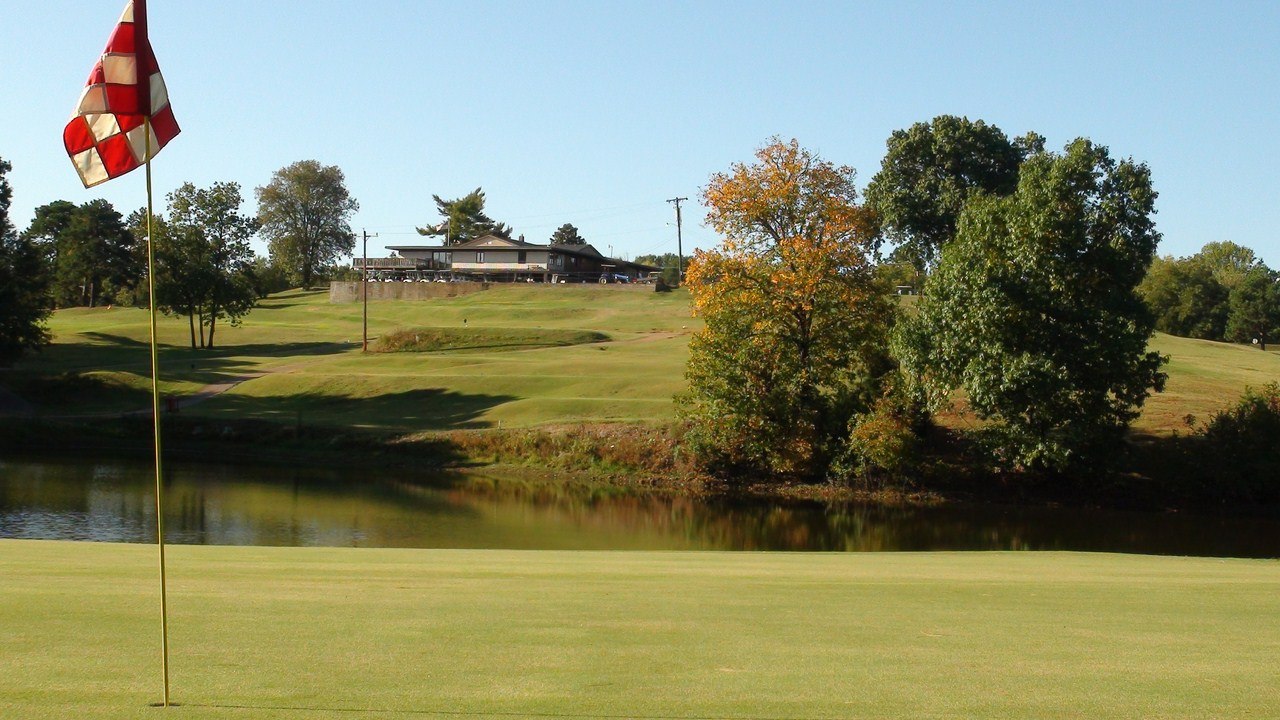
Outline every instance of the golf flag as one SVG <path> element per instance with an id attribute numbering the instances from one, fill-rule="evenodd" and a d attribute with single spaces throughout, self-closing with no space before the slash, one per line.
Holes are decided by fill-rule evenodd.
<path id="1" fill-rule="evenodd" d="M 64 129 L 65 147 L 84 185 L 88 188 L 122 175 L 146 163 L 149 149 L 152 158 L 180 131 L 169 104 L 167 92 L 148 38 L 145 0 L 129 0 L 101 56 L 95 64 L 71 119 Z M 148 124 L 151 132 L 149 145 L 146 137 Z"/>

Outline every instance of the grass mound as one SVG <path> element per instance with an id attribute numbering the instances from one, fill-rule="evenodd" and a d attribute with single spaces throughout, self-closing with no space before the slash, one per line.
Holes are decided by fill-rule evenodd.
<path id="1" fill-rule="evenodd" d="M 601 332 L 586 330 L 539 328 L 456 328 L 435 327 L 397 330 L 383 335 L 371 345 L 374 352 L 434 352 L 454 350 L 511 350 L 567 346 L 608 341 L 610 336 Z"/>

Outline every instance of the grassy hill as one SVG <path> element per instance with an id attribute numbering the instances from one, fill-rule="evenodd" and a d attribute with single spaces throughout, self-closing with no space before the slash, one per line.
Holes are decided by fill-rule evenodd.
<path id="1" fill-rule="evenodd" d="M 161 323 L 163 393 L 187 396 L 226 389 L 182 411 L 186 415 L 247 418 L 405 430 L 436 430 L 606 422 L 664 423 L 672 418 L 672 396 L 682 389 L 688 338 L 701 324 L 690 316 L 687 292 L 657 294 L 645 288 L 511 285 L 452 299 L 371 302 L 369 316 L 370 336 L 420 329 L 467 340 L 435 352 L 360 353 L 361 305 L 328 303 L 327 292 L 291 292 L 271 297 L 249 315 L 241 328 L 219 328 L 215 351 L 190 351 L 186 319 L 164 319 Z M 55 344 L 0 378 L 0 382 L 48 414 L 114 414 L 149 406 L 146 311 L 130 308 L 77 309 L 56 312 L 51 321 Z M 1170 356 L 1168 391 L 1151 399 L 1136 428 L 1158 434 L 1182 428 L 1188 414 L 1202 419 L 1235 400 L 1247 385 L 1257 386 L 1280 378 L 1280 354 L 1247 347 L 1157 335 L 1152 347 Z M 569 342 L 575 336 L 592 341 Z"/>
<path id="2" fill-rule="evenodd" d="M 883 553 L 559 552 L 170 546 L 169 553 L 170 624 L 175 718 L 416 717 L 439 716 L 621 718 L 1263 718 L 1279 714 L 1280 666 L 1273 661 L 1280 636 L 1280 579 L 1275 562 L 1069 553 Z M 154 547 L 0 540 L 0 622 L 0 716 L 8 718 L 155 718 L 160 687 Z"/>
<path id="3" fill-rule="evenodd" d="M 221 328 L 215 351 L 190 351 L 186 320 L 165 318 L 160 325 L 162 392 L 189 396 L 211 385 L 245 380 L 231 389 L 182 412 L 194 415 L 271 419 L 315 423 L 420 430 L 606 421 L 663 422 L 671 416 L 671 396 L 682 388 L 687 336 L 699 325 L 689 315 L 687 294 L 608 286 L 557 287 L 512 285 L 449 300 L 370 302 L 370 337 L 413 328 L 465 329 L 470 337 L 488 331 L 500 340 L 519 330 L 526 347 L 503 340 L 490 345 L 433 352 L 360 353 L 361 305 L 330 303 L 326 292 L 289 292 L 268 299 L 237 328 Z M 61 310 L 52 317 L 55 345 L 11 372 L 11 388 L 49 413 L 120 412 L 147 406 L 146 311 L 130 308 Z M 38 379 L 60 373 L 89 374 L 70 394 Z M 607 342 L 562 344 L 566 331 L 604 334 Z M 538 329 L 546 331 L 546 342 L 539 342 Z"/>

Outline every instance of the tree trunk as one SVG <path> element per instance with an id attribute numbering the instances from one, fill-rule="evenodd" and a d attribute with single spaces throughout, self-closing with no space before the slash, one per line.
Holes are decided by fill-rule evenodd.
<path id="1" fill-rule="evenodd" d="M 200 334 L 200 348 L 206 348 L 205 340 L 204 325 L 203 319 L 204 315 L 202 311 L 198 313 L 198 322 Z"/>
<path id="2" fill-rule="evenodd" d="M 197 349 L 196 341 L 195 318 L 195 314 L 192 309 L 188 314 L 190 330 L 190 341 L 192 349 Z"/>
<path id="3" fill-rule="evenodd" d="M 214 346 L 214 337 L 218 312 L 216 305 L 211 309 L 210 318 L 208 340 L 208 348 L 212 349 Z"/>

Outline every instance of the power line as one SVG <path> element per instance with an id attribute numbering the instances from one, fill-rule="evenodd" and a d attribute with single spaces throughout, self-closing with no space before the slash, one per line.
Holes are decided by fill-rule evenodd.
<path id="1" fill-rule="evenodd" d="M 370 235 L 366 230 L 362 230 L 363 244 L 362 277 L 363 317 L 362 353 L 368 353 L 368 261 L 367 242 L 370 237 L 378 237 L 377 233 Z"/>
<path id="2" fill-rule="evenodd" d="M 609 216 L 600 214 L 655 206 L 654 201 L 633 204 L 581 209 L 512 216 L 505 217 L 504 222 L 518 222 L 551 217 L 578 216 L 589 215 L 588 220 L 599 220 Z M 407 235 L 418 234 L 416 230 L 418 226 L 414 225 L 409 226 L 399 225 L 397 226 L 369 226 L 368 229 L 381 231 L 389 235 Z M 536 224 L 526 225 L 526 229 L 552 228 L 553 224 Z"/>
<path id="3" fill-rule="evenodd" d="M 688 201 L 688 197 L 678 197 L 665 201 L 675 205 L 677 225 L 678 255 L 678 279 L 682 284 L 684 279 L 683 270 L 682 231 L 681 201 Z"/>

